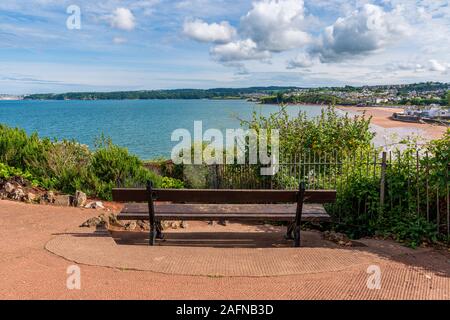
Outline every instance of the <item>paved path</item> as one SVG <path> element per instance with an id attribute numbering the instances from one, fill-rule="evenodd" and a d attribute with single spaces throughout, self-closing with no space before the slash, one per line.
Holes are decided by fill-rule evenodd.
<path id="1" fill-rule="evenodd" d="M 0 299 L 86 299 L 243 299 L 399 299 L 450 299 L 450 257 L 447 252 L 424 249 L 413 251 L 388 241 L 365 240 L 360 242 L 366 246 L 352 249 L 342 249 L 318 238 L 312 233 L 304 235 L 309 244 L 302 250 L 309 253 L 311 259 L 302 259 L 291 268 L 287 255 L 282 257 L 284 253 L 293 250 L 280 243 L 281 248 L 271 248 L 265 243 L 259 248 L 247 248 L 234 244 L 232 249 L 213 246 L 200 248 L 178 243 L 180 236 L 171 235 L 166 247 L 157 247 L 158 255 L 166 248 L 171 254 L 166 256 L 173 266 L 162 273 L 163 264 L 152 265 L 142 258 L 141 254 L 153 254 L 151 248 L 112 240 L 76 227 L 86 219 L 94 215 L 96 211 L 31 205 L 0 200 Z M 104 267 L 106 261 L 92 261 L 99 257 L 91 254 L 106 244 L 111 253 L 125 254 L 135 268 L 153 271 L 130 270 L 121 266 L 122 260 L 112 256 L 117 266 Z M 173 269 L 177 258 L 173 256 L 182 251 L 186 257 L 190 255 L 198 260 L 215 252 L 213 268 L 204 267 L 185 271 L 195 264 Z M 240 252 L 249 253 L 248 265 L 257 265 L 255 258 L 259 255 L 265 261 L 274 260 L 255 278 L 254 270 L 239 269 L 233 256 Z M 66 286 L 67 268 L 80 258 L 92 259 L 79 265 L 81 269 L 81 290 L 68 290 Z M 367 284 L 369 262 L 380 266 L 382 274 L 381 290 L 369 290 Z M 44 247 L 62 243 L 59 254 L 66 255 L 68 238 L 81 250 L 68 252 L 79 256 L 65 258 L 50 252 Z M 330 269 L 322 267 L 310 268 L 321 259 L 327 266 L 327 261 L 333 261 L 332 265 L 340 268 Z M 214 276 L 209 272 L 215 272 L 221 263 L 228 276 Z M 274 269 L 280 256 L 288 263 Z M 344 253 L 353 258 L 349 261 L 335 256 Z M 89 252 L 81 247 L 87 244 L 93 245 Z M 224 231 L 234 231 L 232 227 L 222 227 Z M 195 224 L 188 232 L 197 231 Z M 108 252 L 104 252 L 102 259 L 108 258 Z M 236 258 L 241 262 L 246 260 L 241 256 Z M 98 239 L 107 239 L 103 245 Z M 278 272 L 286 275 L 269 275 Z M 196 275 L 186 275 L 194 270 Z M 254 252 L 265 252 L 263 256 Z"/>
<path id="2" fill-rule="evenodd" d="M 254 243 L 269 242 L 276 244 L 284 235 L 281 231 L 268 233 L 258 232 L 221 232 L 217 233 L 207 232 L 198 232 L 166 233 L 167 241 L 158 246 L 149 247 L 146 233 L 139 233 L 144 241 L 139 241 L 139 245 L 117 245 L 110 235 L 108 231 L 94 233 L 90 230 L 75 230 L 67 234 L 58 236 L 47 243 L 46 249 L 68 260 L 88 265 L 106 266 L 119 269 L 150 271 L 166 274 L 206 276 L 213 277 L 267 277 L 332 272 L 343 270 L 356 265 L 368 266 L 379 261 L 380 257 L 363 251 L 341 248 L 331 242 L 325 247 L 319 243 L 329 243 L 322 240 L 320 234 L 315 232 L 303 232 L 302 242 L 303 248 L 285 247 L 246 248 L 250 242 Z M 212 245 L 205 247 L 190 247 L 186 242 L 194 241 L 199 243 L 199 237 Z M 217 247 L 218 242 L 228 243 L 228 247 Z M 216 229 L 215 227 L 205 226 L 204 229 Z"/>

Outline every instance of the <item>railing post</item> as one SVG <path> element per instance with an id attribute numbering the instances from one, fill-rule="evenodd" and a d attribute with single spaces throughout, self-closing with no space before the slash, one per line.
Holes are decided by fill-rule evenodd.
<path id="1" fill-rule="evenodd" d="M 214 188 L 216 189 L 220 189 L 219 171 L 219 164 L 215 163 L 214 166 Z"/>
<path id="2" fill-rule="evenodd" d="M 380 189 L 380 206 L 379 211 L 380 215 L 382 215 L 384 211 L 385 193 L 385 183 L 387 163 L 386 161 L 387 157 L 387 154 L 384 150 L 382 154 L 381 170 Z"/>

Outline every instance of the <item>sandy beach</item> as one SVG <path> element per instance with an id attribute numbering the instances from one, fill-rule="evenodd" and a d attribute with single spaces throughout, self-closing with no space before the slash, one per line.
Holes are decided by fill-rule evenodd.
<path id="1" fill-rule="evenodd" d="M 441 138 L 447 130 L 447 127 L 429 124 L 411 123 L 396 121 L 391 119 L 392 114 L 396 112 L 403 112 L 404 108 L 386 107 L 348 107 L 340 106 L 338 109 L 351 115 L 360 115 L 364 114 L 368 117 L 372 117 L 371 126 L 371 130 L 377 134 L 374 141 L 377 146 L 388 146 L 397 144 L 400 140 L 417 138 L 420 144 L 428 141 Z"/>

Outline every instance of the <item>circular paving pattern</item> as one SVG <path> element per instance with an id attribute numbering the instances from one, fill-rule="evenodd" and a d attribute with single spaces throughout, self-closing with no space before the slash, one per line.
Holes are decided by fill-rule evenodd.
<path id="1" fill-rule="evenodd" d="M 302 232 L 302 248 L 283 247 L 283 244 L 270 247 L 250 248 L 236 246 L 233 241 L 233 247 L 219 247 L 215 245 L 192 246 L 178 241 L 184 237 L 176 237 L 180 233 L 166 234 L 167 242 L 151 247 L 144 242 L 128 244 L 115 241 L 107 231 L 77 230 L 71 233 L 58 235 L 46 244 L 46 249 L 51 252 L 68 260 L 81 264 L 110 267 L 120 269 L 149 271 L 167 274 L 208 276 L 212 277 L 225 276 L 235 277 L 244 276 L 257 277 L 293 275 L 337 271 L 361 264 L 370 264 L 375 261 L 376 256 L 353 249 L 341 248 L 327 241 L 322 240 L 316 232 Z M 245 239 L 269 237 L 266 241 L 273 239 L 281 239 L 282 233 L 248 233 Z M 215 233 L 209 233 L 209 238 L 217 243 L 224 240 L 229 241 L 231 236 L 218 238 Z M 146 233 L 131 233 L 143 237 Z M 184 233 L 192 238 L 195 233 Z M 175 240 L 172 239 L 175 234 Z"/>

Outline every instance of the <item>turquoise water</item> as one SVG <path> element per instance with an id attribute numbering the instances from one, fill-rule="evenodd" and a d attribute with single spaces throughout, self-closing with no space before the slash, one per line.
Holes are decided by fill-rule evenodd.
<path id="1" fill-rule="evenodd" d="M 73 139 L 93 147 L 95 139 L 102 134 L 111 137 L 114 143 L 128 148 L 133 153 L 144 159 L 149 159 L 161 156 L 168 157 L 172 148 L 177 143 L 171 141 L 172 131 L 179 128 L 184 128 L 193 133 L 193 121 L 203 121 L 203 132 L 210 128 L 221 129 L 225 134 L 225 129 L 240 128 L 240 119 L 250 119 L 253 111 L 266 115 L 277 111 L 280 107 L 272 105 L 260 105 L 241 100 L 135 100 L 79 101 L 0 101 L 0 123 L 25 129 L 28 133 L 37 132 L 40 136 L 61 139 Z M 307 111 L 308 116 L 315 116 L 320 114 L 320 106 L 289 106 L 289 113 L 295 115 L 301 110 Z"/>

